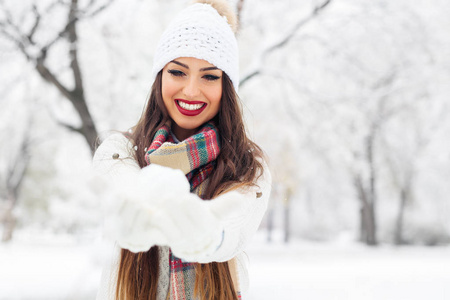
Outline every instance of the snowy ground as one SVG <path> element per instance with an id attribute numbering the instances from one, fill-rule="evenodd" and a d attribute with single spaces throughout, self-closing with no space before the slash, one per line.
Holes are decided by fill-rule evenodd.
<path id="1" fill-rule="evenodd" d="M 424 299 L 443 300 L 450 299 L 450 247 L 432 248 L 413 247 L 394 248 L 386 246 L 375 249 L 348 243 L 317 244 L 301 241 L 297 241 L 288 246 L 278 243 L 271 245 L 264 244 L 264 236 L 257 236 L 249 247 L 251 290 L 249 299 L 257 300 L 272 299 L 341 300 L 420 300 Z M 33 239 L 28 236 L 20 238 L 8 245 L 0 245 L 0 299 L 43 299 L 47 300 L 58 299 L 94 299 L 101 271 L 102 252 L 99 242 L 76 242 L 70 238 L 62 239 L 46 238 Z"/>
<path id="2" fill-rule="evenodd" d="M 250 273 L 251 283 L 251 300 L 274 299 L 341 300 L 419 300 L 427 299 L 442 300 L 450 300 L 450 247 L 438 248 L 410 247 L 395 248 L 386 246 L 375 249 L 349 243 L 313 244 L 299 241 L 290 246 L 278 245 L 266 245 L 256 240 L 249 248 L 249 253 L 251 265 Z"/>

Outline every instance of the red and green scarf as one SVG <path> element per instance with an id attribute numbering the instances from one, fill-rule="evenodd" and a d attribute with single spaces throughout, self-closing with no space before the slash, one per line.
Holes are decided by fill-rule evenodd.
<path id="1" fill-rule="evenodd" d="M 216 127 L 213 122 L 209 122 L 203 125 L 197 133 L 181 142 L 176 143 L 171 133 L 169 125 L 163 125 L 156 133 L 150 146 L 146 151 L 145 158 L 147 164 L 153 163 L 177 169 L 181 169 L 183 171 L 190 183 L 192 192 L 206 180 L 213 170 L 215 165 L 215 161 L 220 152 L 219 136 Z M 199 194 L 200 198 L 203 195 Z"/>
<path id="2" fill-rule="evenodd" d="M 150 146 L 146 151 L 145 158 L 147 164 L 153 163 L 173 168 L 182 170 L 190 182 L 191 192 L 194 192 L 202 198 L 205 188 L 208 183 L 208 177 L 214 169 L 215 165 L 215 161 L 220 152 L 219 135 L 216 127 L 213 122 L 208 122 L 195 134 L 183 141 L 177 143 L 173 137 L 169 125 L 162 126 L 156 133 Z M 186 262 L 176 257 L 169 250 L 170 281 L 168 299 L 194 299 L 195 275 L 195 263 Z"/>

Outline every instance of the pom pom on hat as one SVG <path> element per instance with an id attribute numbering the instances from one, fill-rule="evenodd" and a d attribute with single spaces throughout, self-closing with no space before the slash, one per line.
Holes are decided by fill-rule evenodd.
<path id="1" fill-rule="evenodd" d="M 181 11 L 173 20 L 163 34 L 158 44 L 154 57 L 152 72 L 152 82 L 158 73 L 166 64 L 175 59 L 181 57 L 192 57 L 205 60 L 225 72 L 231 80 L 236 91 L 238 90 L 239 82 L 239 62 L 237 41 L 233 31 L 232 26 L 236 27 L 236 18 L 232 10 L 226 2 L 222 0 L 200 0 Z"/>
<path id="2" fill-rule="evenodd" d="M 222 17 L 225 17 L 228 23 L 231 27 L 233 32 L 235 33 L 237 32 L 238 24 L 236 15 L 226 0 L 194 0 L 193 3 L 197 3 L 208 4 L 212 6 Z"/>

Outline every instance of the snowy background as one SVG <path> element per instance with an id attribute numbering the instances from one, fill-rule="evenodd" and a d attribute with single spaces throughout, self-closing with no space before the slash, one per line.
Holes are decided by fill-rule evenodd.
<path id="1" fill-rule="evenodd" d="M 240 0 L 231 2 L 238 12 L 241 23 L 238 34 L 241 66 L 240 94 L 250 135 L 267 152 L 274 181 L 270 207 L 258 233 L 249 246 L 251 286 L 251 299 L 375 299 L 427 299 L 450 300 L 450 133 L 450 17 L 450 2 L 446 0 L 397 0 L 393 1 L 323 0 Z M 69 16 L 70 0 L 0 0 L 0 233 L 0 299 L 94 299 L 104 257 L 99 202 L 87 179 L 91 160 L 91 149 L 83 127 L 90 117 L 100 137 L 110 130 L 125 130 L 134 125 L 140 115 L 151 85 L 149 81 L 154 48 L 163 29 L 187 1 L 177 0 L 78 0 L 78 12 Z M 80 114 L 73 99 L 84 100 L 89 113 Z M 75 24 L 76 36 L 69 30 Z"/>

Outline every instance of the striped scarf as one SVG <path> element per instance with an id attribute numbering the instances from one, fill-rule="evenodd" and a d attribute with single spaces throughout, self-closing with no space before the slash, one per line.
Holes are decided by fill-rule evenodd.
<path id="1" fill-rule="evenodd" d="M 150 146 L 146 151 L 145 158 L 147 164 L 153 163 L 177 169 L 181 169 L 183 171 L 190 183 L 191 191 L 196 193 L 202 198 L 207 183 L 207 179 L 215 167 L 215 161 L 220 152 L 219 138 L 217 130 L 213 122 L 208 122 L 194 135 L 181 142 L 176 143 L 171 133 L 170 126 L 166 125 L 162 126 L 156 133 Z M 195 275 L 195 263 L 185 262 L 173 255 L 170 250 L 169 255 L 170 279 L 169 293 L 167 299 L 194 299 Z"/>
<path id="2" fill-rule="evenodd" d="M 156 133 L 150 146 L 146 151 L 145 158 L 147 164 L 153 163 L 173 168 L 182 170 L 191 184 L 191 193 L 202 183 L 206 180 L 213 170 L 215 165 L 215 161 L 220 152 L 219 138 L 217 130 L 213 122 L 208 122 L 194 135 L 181 142 L 176 143 L 171 133 L 169 125 L 163 125 Z M 201 193 L 197 193 L 201 197 Z"/>

